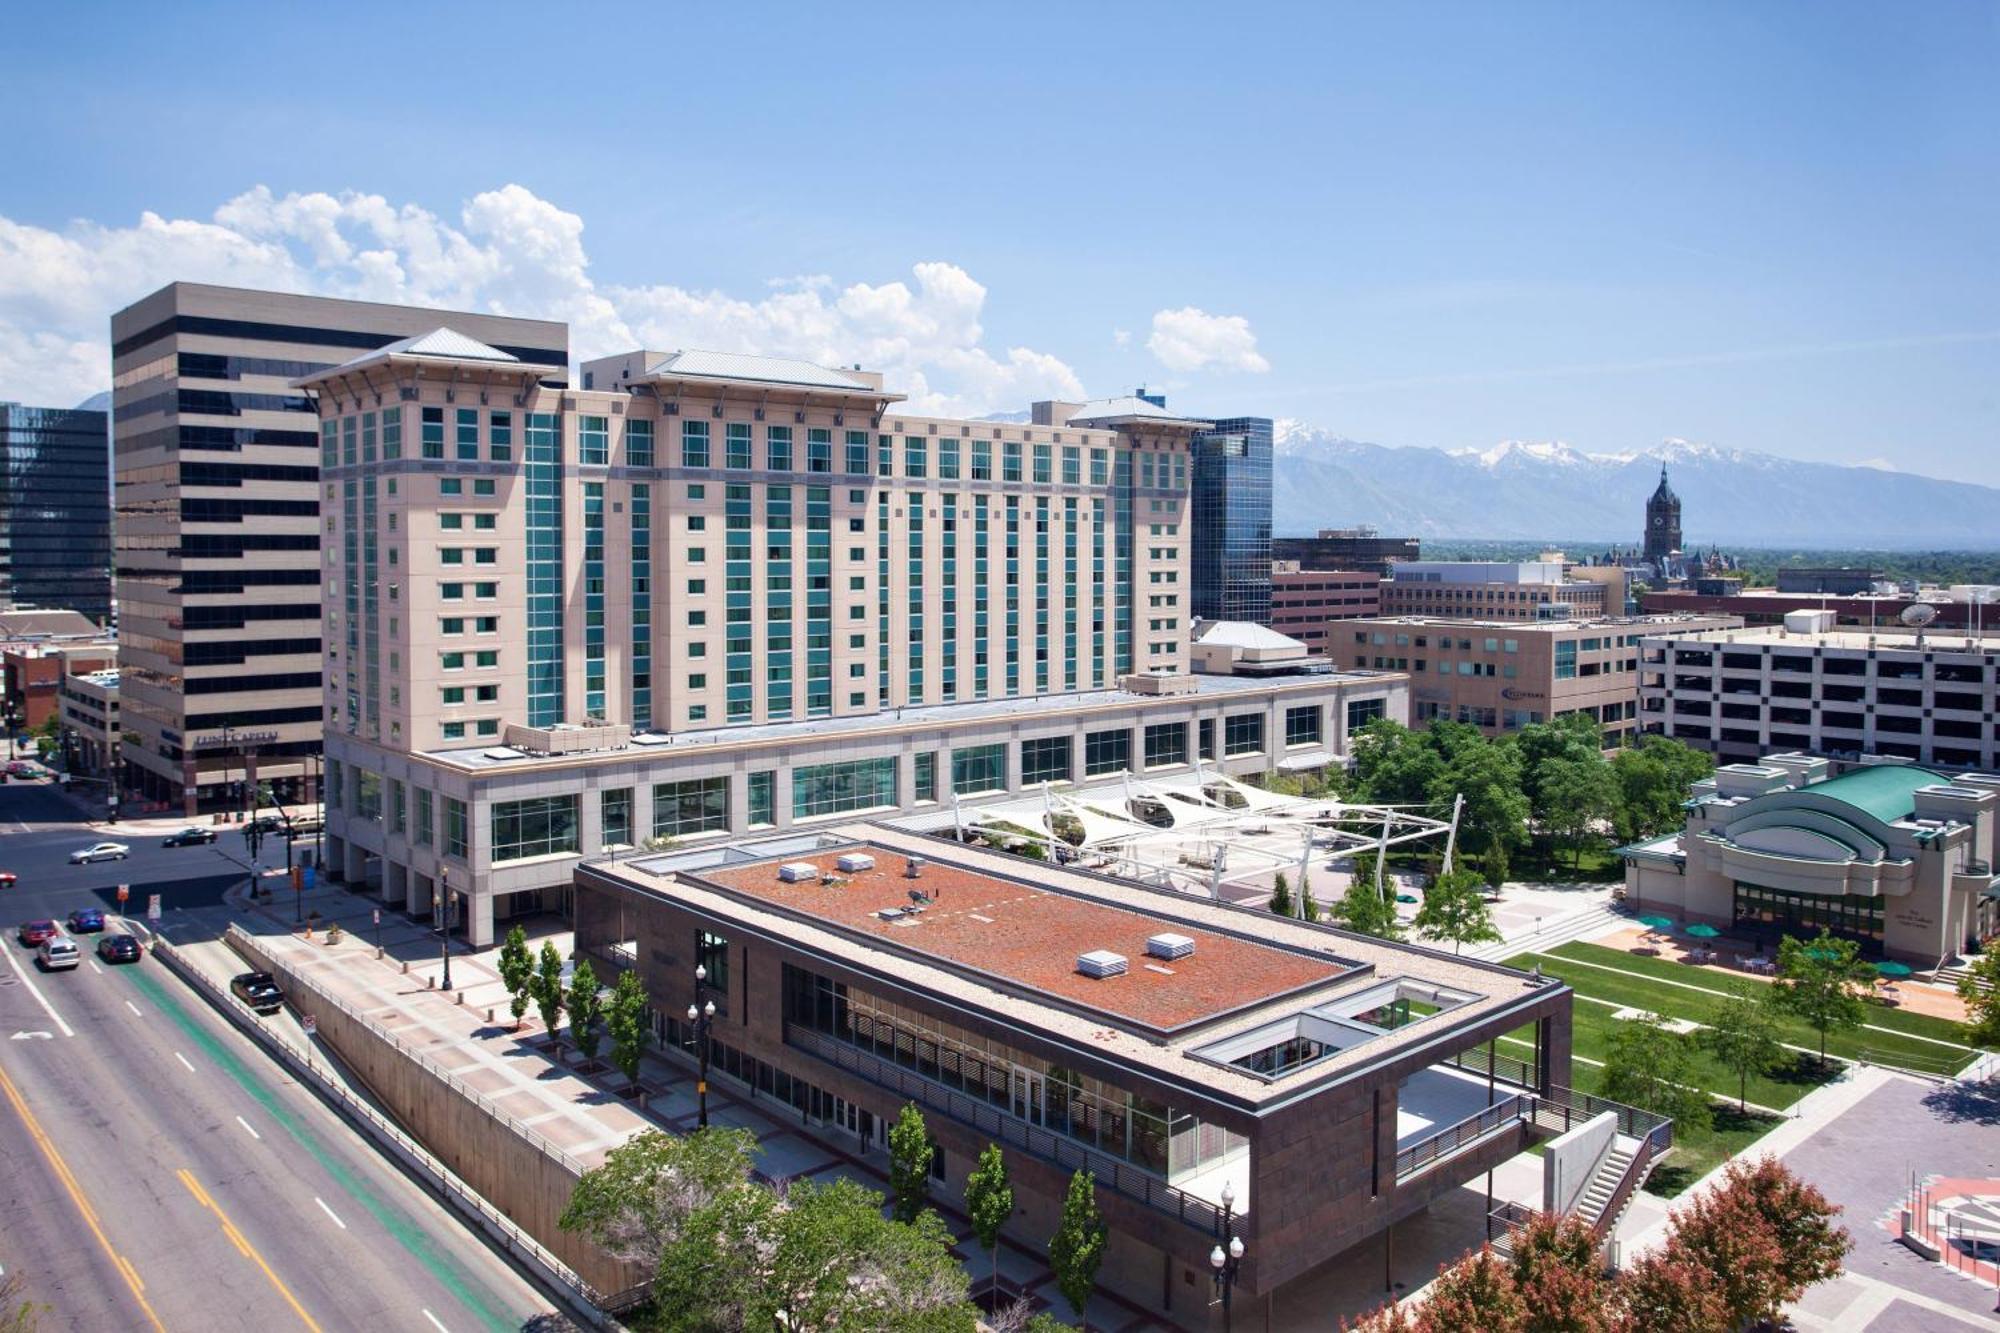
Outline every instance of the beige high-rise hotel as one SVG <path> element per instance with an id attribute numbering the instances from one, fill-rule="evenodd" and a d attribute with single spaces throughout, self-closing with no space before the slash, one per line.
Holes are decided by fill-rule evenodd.
<path id="1" fill-rule="evenodd" d="M 1184 769 L 1201 760 L 1236 773 L 1342 749 L 1349 724 L 1408 713 L 1403 677 L 1385 673 L 1253 678 L 1190 675 L 1187 532 L 1193 421 L 1138 398 L 1036 405 L 1030 423 L 942 419 L 904 412 L 878 374 L 753 355 L 640 350 L 583 364 L 579 388 L 545 383 L 546 368 L 479 340 L 454 321 L 294 379 L 318 404 L 328 871 L 422 914 L 445 901 L 474 944 L 492 940 L 496 918 L 565 906 L 579 860 L 665 838 L 684 844 L 1133 772 Z"/>

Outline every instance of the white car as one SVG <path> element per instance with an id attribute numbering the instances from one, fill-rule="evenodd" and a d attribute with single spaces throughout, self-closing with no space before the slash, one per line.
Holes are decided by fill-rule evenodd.
<path id="1" fill-rule="evenodd" d="M 123 860 L 129 855 L 130 849 L 128 845 L 113 842 L 101 842 L 90 847 L 72 852 L 69 857 L 69 864 L 79 865 L 106 860 Z"/>
<path id="2" fill-rule="evenodd" d="M 42 968 L 48 971 L 78 968 L 80 960 L 79 950 L 71 940 L 63 936 L 56 936 L 46 941 L 39 947 L 38 956 Z"/>

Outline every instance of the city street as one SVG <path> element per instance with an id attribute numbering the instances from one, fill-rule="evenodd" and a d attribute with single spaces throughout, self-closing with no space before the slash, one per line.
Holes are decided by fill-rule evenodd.
<path id="1" fill-rule="evenodd" d="M 27 1298 L 50 1307 L 43 1327 L 83 1329 L 516 1329 L 551 1312 L 552 1302 L 150 957 L 132 966 L 103 967 L 84 936 L 85 964 L 73 972 L 42 974 L 11 934 L 16 919 L 106 902 L 111 884 L 131 882 L 135 913 L 150 891 L 191 904 L 242 879 L 212 847 L 150 850 L 125 862 L 73 868 L 61 863 L 69 848 L 97 840 L 78 824 L 65 833 L 16 787 L 0 792 L 0 861 L 20 875 L 0 969 L 0 1152 L 10 1164 L 11 1205 L 0 1223 L 0 1264 L 25 1280 Z"/>

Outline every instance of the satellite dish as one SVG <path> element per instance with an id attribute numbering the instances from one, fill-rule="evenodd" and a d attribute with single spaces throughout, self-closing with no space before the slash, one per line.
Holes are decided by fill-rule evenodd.
<path id="1" fill-rule="evenodd" d="M 1938 612 L 1935 606 L 1925 603 L 1918 603 L 1906 607 L 1900 614 L 1899 619 L 1904 625 L 1916 628 L 1921 628 L 1936 619 Z"/>

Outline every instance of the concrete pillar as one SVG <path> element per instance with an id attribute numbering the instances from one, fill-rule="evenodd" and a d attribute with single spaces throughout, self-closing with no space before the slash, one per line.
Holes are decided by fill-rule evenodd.
<path id="1" fill-rule="evenodd" d="M 491 892 L 460 893 L 453 890 L 459 900 L 456 909 L 461 926 L 462 936 L 468 944 L 476 948 L 490 947 L 494 941 L 494 901 Z"/>
<path id="2" fill-rule="evenodd" d="M 409 892 L 404 909 L 413 917 L 421 920 L 432 918 L 434 911 L 436 886 L 433 877 L 412 873 L 409 882 Z"/>
<path id="3" fill-rule="evenodd" d="M 344 854 L 344 860 L 342 864 L 342 878 L 351 886 L 359 888 L 366 886 L 368 869 L 368 854 L 366 850 L 352 842 L 342 843 Z"/>
<path id="4" fill-rule="evenodd" d="M 383 904 L 387 907 L 402 908 L 408 901 L 410 871 L 407 865 L 385 860 L 382 891 Z"/>
<path id="5" fill-rule="evenodd" d="M 578 806 L 578 847 L 586 855 L 595 854 L 603 849 L 602 794 L 600 790 L 586 787 L 576 795 Z"/>
<path id="6" fill-rule="evenodd" d="M 338 881 L 345 878 L 347 844 L 345 840 L 329 832 L 324 835 L 324 861 L 321 868 L 328 878 Z"/>

